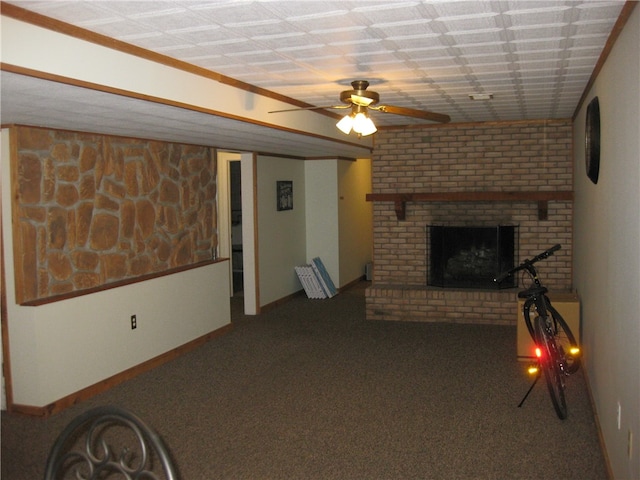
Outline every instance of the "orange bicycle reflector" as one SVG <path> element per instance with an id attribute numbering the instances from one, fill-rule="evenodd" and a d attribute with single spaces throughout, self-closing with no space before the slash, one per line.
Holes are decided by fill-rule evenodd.
<path id="1" fill-rule="evenodd" d="M 571 347 L 570 349 L 570 353 L 572 356 L 576 356 L 580 353 L 580 349 L 577 347 Z"/>
<path id="2" fill-rule="evenodd" d="M 527 371 L 530 375 L 534 375 L 538 373 L 539 370 L 537 365 L 530 365 L 527 370 Z"/>

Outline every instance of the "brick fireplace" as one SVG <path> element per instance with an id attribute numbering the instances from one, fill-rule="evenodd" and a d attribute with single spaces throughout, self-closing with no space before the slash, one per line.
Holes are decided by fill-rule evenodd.
<path id="1" fill-rule="evenodd" d="M 518 231 L 515 253 L 515 262 L 534 255 L 556 243 L 562 244 L 562 250 L 541 264 L 540 273 L 547 285 L 555 291 L 569 291 L 572 287 L 571 259 L 572 255 L 572 140 L 571 120 L 500 122 L 422 126 L 382 130 L 377 133 L 373 161 L 372 194 L 367 197 L 373 202 L 374 264 L 372 282 L 366 293 L 367 319 L 388 320 L 504 324 L 516 324 L 516 289 L 446 288 L 427 285 L 429 257 L 427 235 L 428 225 L 461 226 L 515 225 Z"/>

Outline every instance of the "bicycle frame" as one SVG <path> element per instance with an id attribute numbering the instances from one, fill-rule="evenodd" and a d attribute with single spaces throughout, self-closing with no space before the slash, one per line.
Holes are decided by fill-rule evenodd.
<path id="1" fill-rule="evenodd" d="M 564 393 L 565 383 L 564 378 L 577 370 L 579 366 L 578 347 L 574 337 L 568 326 L 559 313 L 555 310 L 546 294 L 548 290 L 543 285 L 534 266 L 536 262 L 547 258 L 562 247 L 558 244 L 543 252 L 530 260 L 525 260 L 518 266 L 498 276 L 494 281 L 499 282 L 519 271 L 526 271 L 532 280 L 532 284 L 526 289 L 518 293 L 518 297 L 526 299 L 523 306 L 523 319 L 535 344 L 536 350 L 537 366 L 533 371 L 536 375 L 533 383 L 518 406 L 521 407 L 544 371 L 551 399 L 559 419 L 565 419 L 567 415 L 566 403 Z M 531 318 L 531 308 L 535 306 L 535 319 Z"/>

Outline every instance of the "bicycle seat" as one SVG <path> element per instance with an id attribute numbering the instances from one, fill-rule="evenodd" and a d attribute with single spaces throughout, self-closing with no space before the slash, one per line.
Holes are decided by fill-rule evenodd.
<path id="1" fill-rule="evenodd" d="M 534 285 L 523 291 L 518 292 L 518 297 L 521 298 L 527 298 L 536 296 L 544 294 L 548 292 L 547 288 L 543 286 L 538 287 Z"/>

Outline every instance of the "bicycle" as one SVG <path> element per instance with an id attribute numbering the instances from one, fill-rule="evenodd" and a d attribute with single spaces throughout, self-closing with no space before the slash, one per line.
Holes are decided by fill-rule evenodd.
<path id="1" fill-rule="evenodd" d="M 560 314 L 553 306 L 547 295 L 548 290 L 542 283 L 534 266 L 538 261 L 546 259 L 560 249 L 561 245 L 557 244 L 532 258 L 524 260 L 520 265 L 506 272 L 501 273 L 494 281 L 500 283 L 521 270 L 524 274 L 528 274 L 532 282 L 528 289 L 518 292 L 518 297 L 526 299 L 523 306 L 523 317 L 528 330 L 534 342 L 537 363 L 529 372 L 536 375 L 533 383 L 518 406 L 521 407 L 535 386 L 543 370 L 553 406 L 559 419 L 567 419 L 567 406 L 565 396 L 565 377 L 577 372 L 580 366 L 580 349 L 571 330 Z"/>

